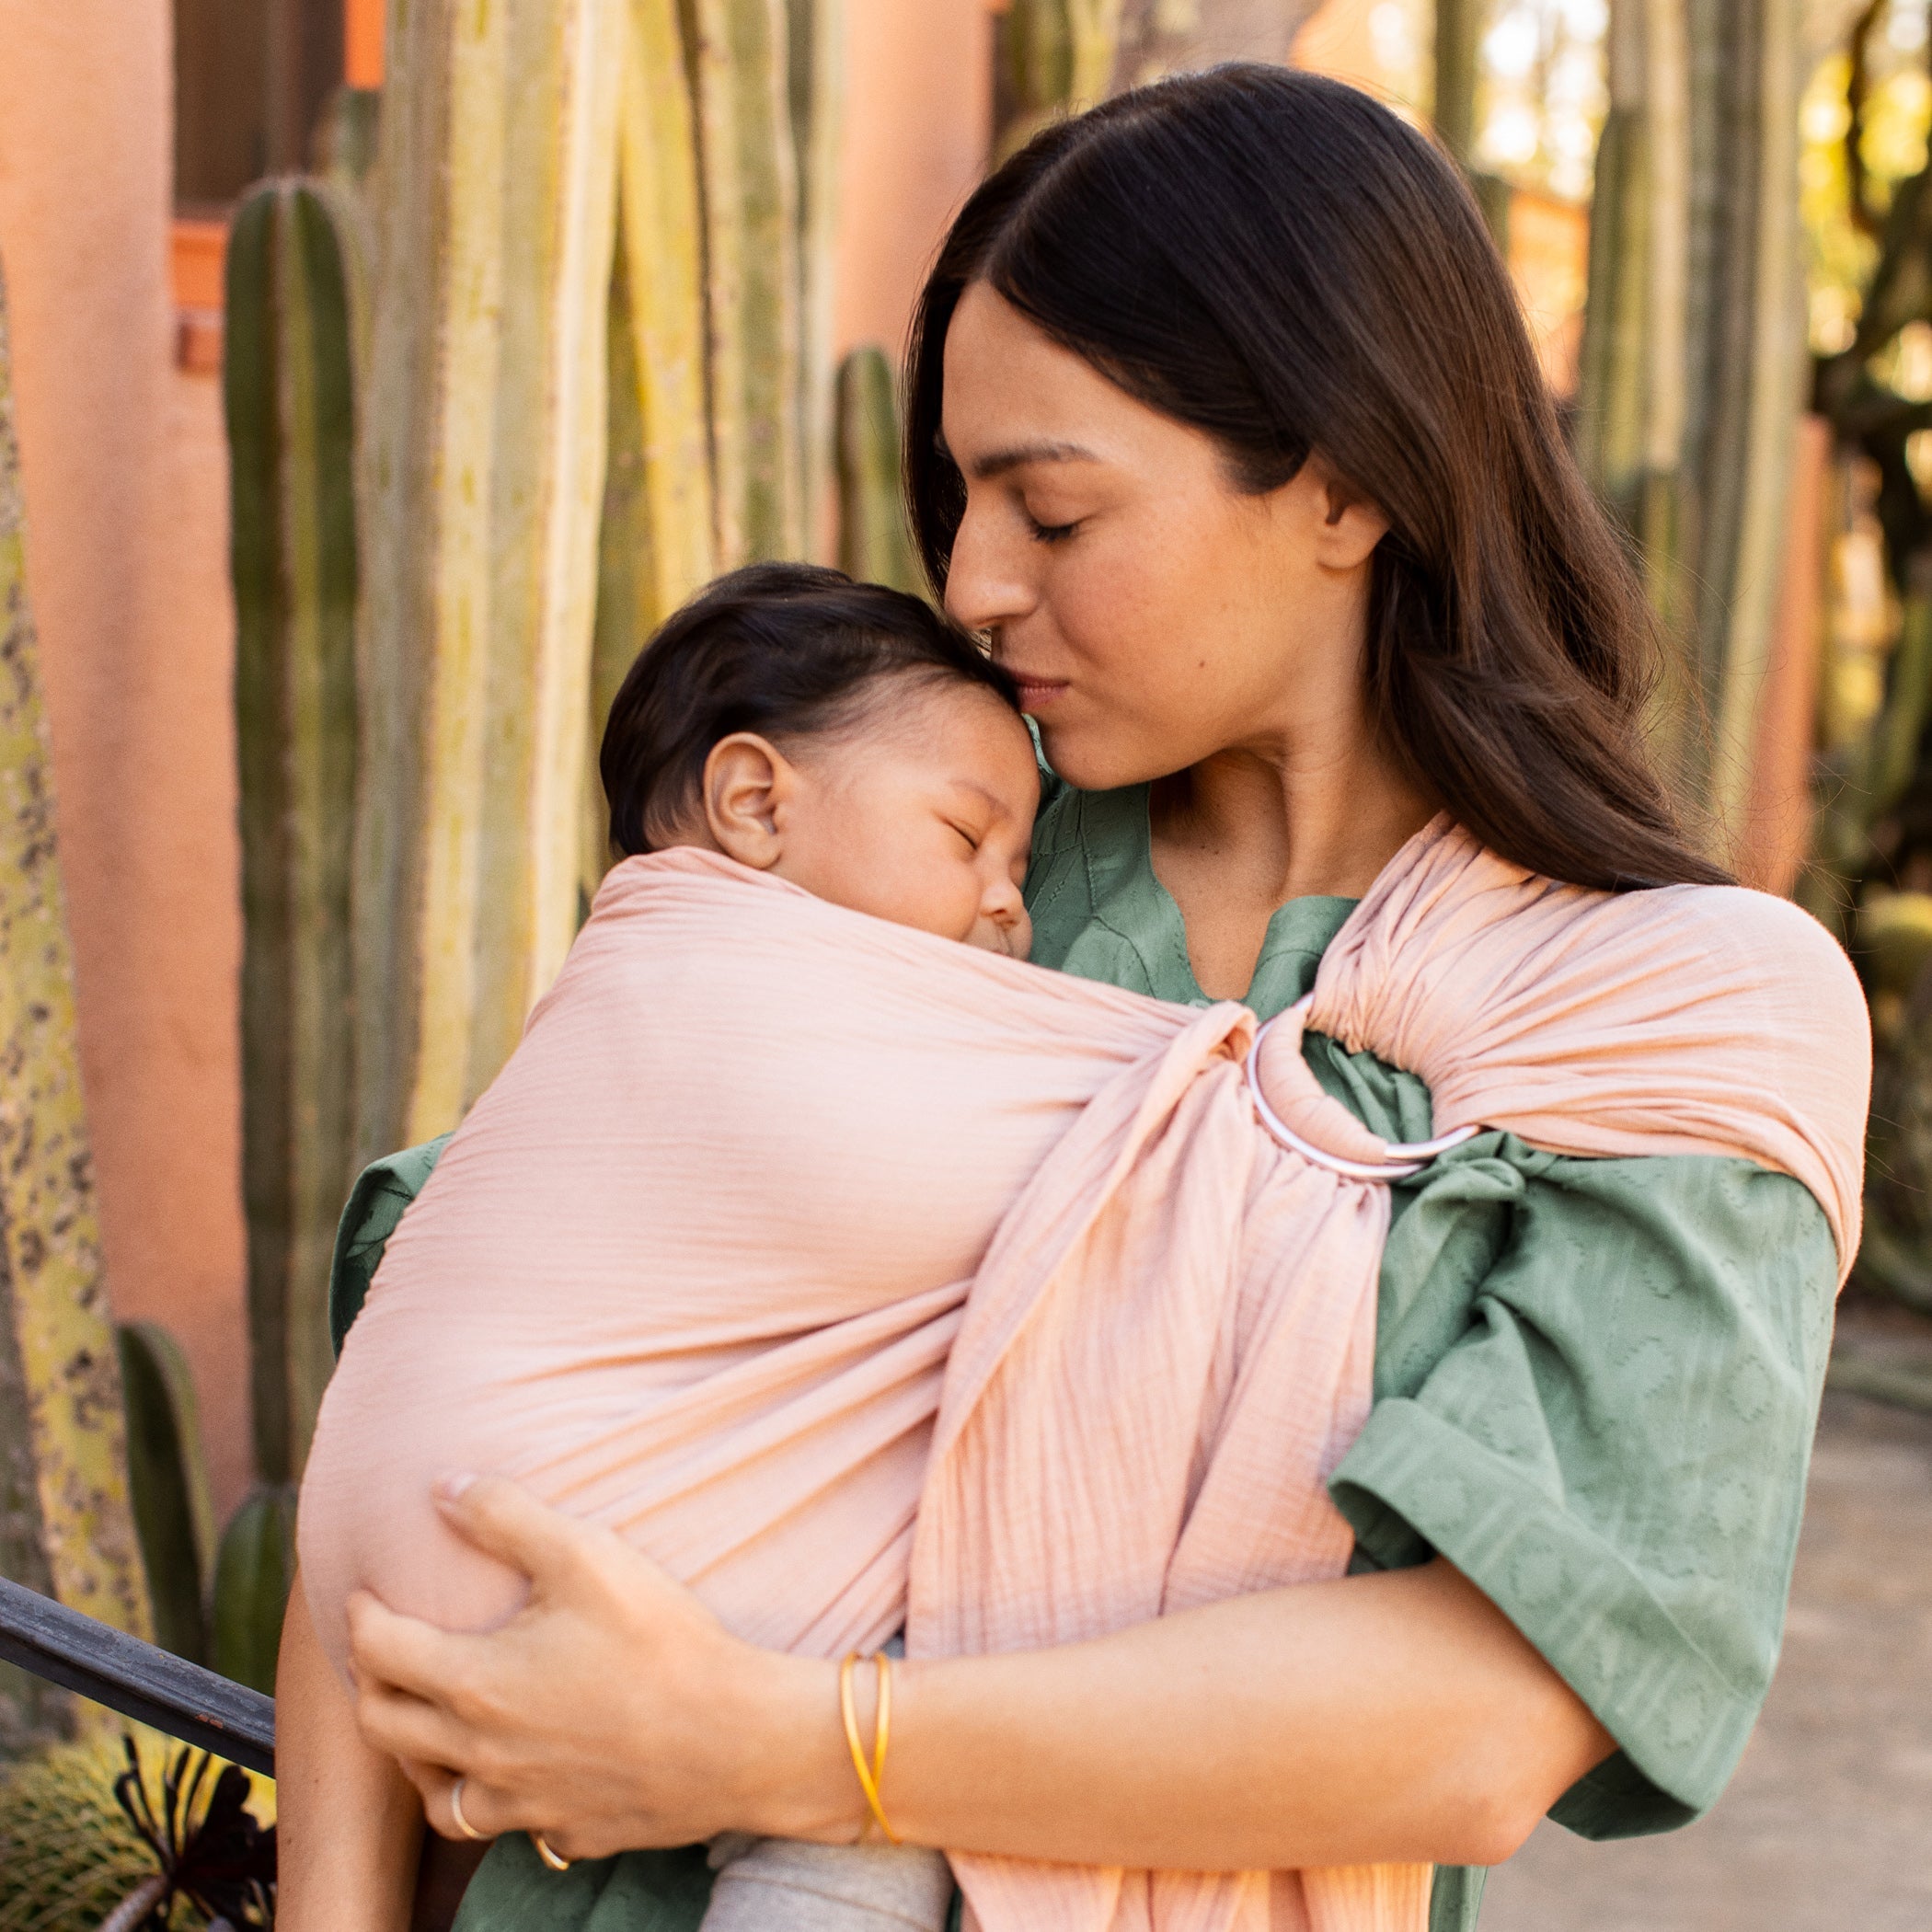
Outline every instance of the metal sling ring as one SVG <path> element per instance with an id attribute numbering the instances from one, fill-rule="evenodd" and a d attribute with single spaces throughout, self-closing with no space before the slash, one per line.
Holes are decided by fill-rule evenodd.
<path id="1" fill-rule="evenodd" d="M 1259 1026 L 1246 1060 L 1246 1073 L 1253 1106 L 1264 1127 L 1281 1144 L 1341 1177 L 1365 1182 L 1390 1182 L 1413 1177 L 1437 1156 L 1468 1141 L 1483 1130 L 1476 1125 L 1461 1127 L 1424 1143 L 1386 1143 L 1387 1160 L 1378 1163 L 1353 1160 L 1324 1151 L 1295 1133 L 1276 1114 L 1267 1099 L 1260 1082 L 1259 1062 L 1262 1041 L 1275 1020 L 1271 1019 Z M 1314 1002 L 1311 993 L 1286 1011 L 1305 1018 Z"/>

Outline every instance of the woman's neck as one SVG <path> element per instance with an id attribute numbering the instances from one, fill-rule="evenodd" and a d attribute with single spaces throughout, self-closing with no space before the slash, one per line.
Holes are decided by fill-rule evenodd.
<path id="1" fill-rule="evenodd" d="M 1181 910 L 1194 973 L 1204 994 L 1239 998 L 1248 990 L 1273 912 L 1290 900 L 1312 895 L 1360 897 L 1402 845 L 1427 822 L 1435 807 L 1402 772 L 1367 719 L 1327 730 L 1223 752 L 1152 787 L 1149 811 L 1155 872 Z"/>

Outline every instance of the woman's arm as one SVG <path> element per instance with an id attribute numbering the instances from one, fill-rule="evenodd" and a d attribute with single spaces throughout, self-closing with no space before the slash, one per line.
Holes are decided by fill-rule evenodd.
<path id="1" fill-rule="evenodd" d="M 408 1932 L 422 1833 L 422 1811 L 416 1792 L 392 1756 L 367 1744 L 356 1725 L 354 1703 L 316 1639 L 299 1576 L 291 1590 L 279 1657 L 276 1685 L 277 1751 L 278 1925 L 286 1932 Z"/>
<path id="2" fill-rule="evenodd" d="M 885 1796 L 894 1824 L 911 1840 L 956 1849 L 1109 1864 L 1213 1870 L 1409 1860 L 1489 1864 L 1510 1856 L 1557 1797 L 1614 1748 L 1611 1737 L 1494 1606 L 1445 1562 L 1420 1570 L 1282 1589 L 1177 1615 L 1093 1642 L 999 1657 L 909 1662 L 898 1670 Z M 566 1856 L 692 1842 L 729 1828 L 836 1841 L 855 1838 L 865 1814 L 837 1714 L 836 1666 L 760 1650 L 730 1637 L 692 1597 L 615 1536 L 546 1510 L 511 1484 L 485 1478 L 444 1504 L 458 1531 L 533 1577 L 530 1606 L 489 1637 L 450 1636 L 360 1598 L 351 1608 L 363 1731 L 381 1748 L 412 1761 L 433 1824 L 449 1833 L 448 1765 L 466 1772 L 465 1814 L 483 1830 L 537 1829 Z"/>

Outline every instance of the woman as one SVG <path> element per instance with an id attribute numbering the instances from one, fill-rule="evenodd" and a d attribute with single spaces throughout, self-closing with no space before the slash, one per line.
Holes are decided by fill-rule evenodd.
<path id="1" fill-rule="evenodd" d="M 1639 742 L 1650 638 L 1632 570 L 1567 455 L 1504 271 L 1454 170 L 1416 134 L 1358 92 L 1280 69 L 1234 68 L 1141 91 L 1045 133 L 972 197 L 924 293 L 910 361 L 907 453 L 914 520 L 935 583 L 1020 680 L 1062 788 L 1042 813 L 1029 884 L 1037 960 L 1171 999 L 1243 998 L 1265 1018 L 1300 997 L 1354 900 L 1439 810 L 1530 870 L 1615 892 L 1721 877 L 1683 841 Z M 1562 1158 L 1489 1132 L 1398 1185 L 1382 1272 L 1374 1412 L 1331 1488 L 1358 1540 L 1352 1575 L 1203 1607 L 1075 1647 L 903 1666 L 891 1718 L 891 1814 L 915 1843 L 1024 1857 L 1198 1870 L 1428 1860 L 1436 1929 L 1474 1925 L 1483 1868 L 1509 1857 L 1545 1812 L 1593 1837 L 1671 1828 L 1716 1799 L 1754 1721 L 1777 1653 L 1838 1268 L 1824 1214 L 1802 1185 L 1739 1158 Z M 737 1830 L 849 1840 L 867 1815 L 839 1718 L 835 1666 L 753 1650 L 628 1549 L 485 1480 L 446 1501 L 463 1534 L 532 1574 L 532 1609 L 490 1638 L 452 1638 L 360 1603 L 355 1710 L 319 1666 L 297 1602 L 284 1643 L 283 1696 L 336 1707 L 332 1747 L 283 1767 L 284 1907 L 290 1926 L 357 1925 L 357 1875 L 305 1861 L 303 1806 L 359 1803 L 408 1836 L 410 1797 L 380 1753 L 408 1761 L 434 1826 L 487 1833 L 532 1832 L 579 1861 Z M 600 1869 L 597 1925 L 695 1925 L 706 1886 L 702 1854 L 632 1852 Z M 1313 1038 L 1307 1056 L 1327 1090 L 1389 1139 L 1427 1138 L 1430 1099 L 1414 1075 Z M 510 1837 L 472 1889 L 464 1926 L 543 1924 L 528 1839 Z M 418 1158 L 362 1228 L 362 1268 L 424 1168 Z"/>

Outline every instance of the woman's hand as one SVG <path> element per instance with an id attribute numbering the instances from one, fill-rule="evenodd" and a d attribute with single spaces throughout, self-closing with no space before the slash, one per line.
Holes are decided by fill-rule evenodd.
<path id="1" fill-rule="evenodd" d="M 485 1837 L 518 1829 L 538 1832 L 565 1858 L 598 1857 L 626 1849 L 690 1844 L 731 1828 L 839 1842 L 857 1836 L 858 1798 L 837 1719 L 836 1665 L 767 1652 L 731 1637 L 694 1596 L 613 1534 L 551 1512 L 509 1481 L 489 1478 L 449 1483 L 438 1501 L 458 1533 L 532 1579 L 530 1601 L 506 1627 L 486 1636 L 454 1635 L 391 1612 L 365 1593 L 348 1605 L 360 1721 L 368 1741 L 401 1760 L 421 1795 L 430 1824 L 445 1837 L 460 1837 L 449 1797 L 460 1774 L 465 1820 Z"/>

